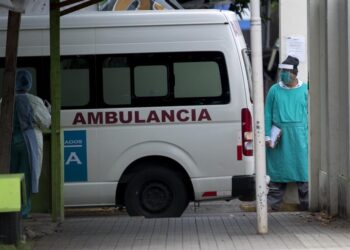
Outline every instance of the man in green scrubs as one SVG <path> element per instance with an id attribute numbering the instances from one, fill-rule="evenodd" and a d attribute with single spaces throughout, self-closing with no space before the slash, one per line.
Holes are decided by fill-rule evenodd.
<path id="1" fill-rule="evenodd" d="M 300 204 L 299 205 L 300 210 L 308 210 L 308 85 L 297 79 L 299 59 L 289 56 L 279 65 L 280 71 L 280 81 L 273 85 L 270 89 L 267 96 L 265 106 L 265 124 L 266 146 L 267 172 L 271 179 L 268 197 L 268 203 L 272 210 L 278 210 L 283 198 L 287 184 L 293 182 L 297 184 Z M 279 142 L 273 148 L 271 141 L 271 128 L 275 126 L 282 130 Z"/>

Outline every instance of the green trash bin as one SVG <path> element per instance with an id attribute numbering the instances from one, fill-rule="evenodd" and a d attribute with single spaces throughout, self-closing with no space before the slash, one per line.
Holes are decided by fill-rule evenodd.
<path id="1" fill-rule="evenodd" d="M 7 244 L 13 244 L 17 245 L 19 243 L 22 231 L 21 218 L 21 205 L 26 202 L 25 181 L 24 174 L 1 174 L 0 177 L 0 242 Z"/>

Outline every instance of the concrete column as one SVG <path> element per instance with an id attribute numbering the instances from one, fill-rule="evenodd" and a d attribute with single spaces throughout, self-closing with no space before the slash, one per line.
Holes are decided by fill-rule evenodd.
<path id="1" fill-rule="evenodd" d="M 346 200 L 345 204 L 346 208 L 346 213 L 347 217 L 350 217 L 350 151 L 350 134 L 349 136 L 350 130 L 350 126 L 348 123 L 348 136 L 349 140 L 347 146 L 348 144 L 347 156 L 348 154 L 347 163 L 347 167 L 345 183 L 344 184 L 346 191 L 344 192 L 346 196 Z M 347 57 L 347 62 L 346 60 L 347 66 L 348 77 L 347 81 L 348 85 L 350 86 L 350 31 L 349 32 L 350 26 L 350 4 L 348 1 L 347 4 L 347 8 L 346 6 L 347 14 L 347 21 L 346 23 L 347 27 L 346 32 L 347 30 L 347 36 L 346 40 L 347 44 L 347 53 L 345 54 Z M 348 112 L 347 114 L 350 121 L 350 102 L 349 100 L 348 108 Z M 349 88 L 347 94 L 350 99 L 350 87 L 347 87 Z"/>
<path id="2" fill-rule="evenodd" d="M 341 81 L 343 82 L 342 86 L 347 86 L 343 91 L 339 92 L 343 94 L 343 101 L 340 105 L 344 105 L 344 116 L 348 118 L 344 124 L 343 123 L 345 133 L 342 138 L 343 138 L 344 147 L 341 153 L 343 154 L 343 159 L 340 166 L 340 172 L 338 177 L 339 181 L 339 214 L 344 217 L 350 217 L 350 29 L 350 5 L 349 1 L 344 0 L 340 8 L 343 8 L 343 16 L 339 16 L 341 25 L 342 24 L 340 33 L 342 42 L 341 49 L 341 64 L 343 65 L 342 69 L 340 73 L 342 77 Z"/>
<path id="3" fill-rule="evenodd" d="M 350 215 L 349 148 L 350 93 L 349 82 L 350 77 L 349 52 L 350 45 L 349 38 L 349 29 L 350 25 L 349 14 L 349 4 L 347 0 L 309 0 L 308 4 L 309 24 L 309 38 L 310 44 L 309 48 L 310 88 L 310 156 L 311 164 L 310 173 L 311 185 L 310 192 L 311 209 L 320 209 L 327 212 L 331 215 L 339 215 L 343 216 Z"/>
<path id="4" fill-rule="evenodd" d="M 308 0 L 308 25 L 309 29 L 308 38 L 308 55 L 310 60 L 308 65 L 309 71 L 309 122 L 310 126 L 309 131 L 309 157 L 310 161 L 309 172 L 310 183 L 309 188 L 310 210 L 315 211 L 319 209 L 319 175 L 322 159 L 321 148 L 323 144 L 321 134 L 321 117 L 323 113 L 320 107 L 322 106 L 321 87 L 325 85 L 324 81 L 326 77 L 321 75 L 321 71 L 325 75 L 325 40 L 326 36 L 325 31 L 325 23 L 321 22 L 324 20 L 325 2 L 324 0 Z"/>
<path id="5" fill-rule="evenodd" d="M 320 39 L 320 44 L 319 53 L 321 53 L 310 61 L 310 65 L 319 61 L 320 65 L 318 72 L 313 72 L 319 75 L 319 82 L 315 81 L 315 84 L 311 84 L 311 88 L 319 88 L 320 92 L 319 98 L 319 106 L 311 107 L 310 113 L 312 117 L 317 108 L 320 112 L 320 120 L 315 122 L 319 122 L 320 130 L 313 136 L 311 131 L 311 136 L 316 137 L 320 137 L 320 148 L 319 155 L 315 155 L 320 158 L 319 173 L 319 186 L 313 186 L 319 189 L 319 204 L 321 209 L 324 210 L 324 206 L 328 206 L 329 195 L 329 191 L 327 182 L 327 178 L 328 164 L 326 164 L 328 160 L 328 142 L 327 133 L 328 129 L 327 124 L 328 119 L 327 107 L 328 103 L 327 92 L 327 84 L 328 86 L 327 77 L 328 73 L 327 68 L 328 53 L 327 52 L 327 19 L 325 18 L 327 14 L 327 0 L 322 0 L 319 8 L 319 17 L 318 21 L 320 26 L 320 35 L 318 39 Z M 313 163 L 311 163 L 311 168 L 316 170 L 317 166 Z M 313 127 L 314 125 L 311 120 L 311 129 L 309 130 L 313 131 Z M 317 144 L 312 144 L 311 147 L 313 148 Z M 311 99 L 312 103 L 315 100 Z M 312 137 L 311 140 L 315 140 Z"/>
<path id="6" fill-rule="evenodd" d="M 347 57 L 347 49 L 346 42 L 347 30 L 345 21 L 347 15 L 346 0 L 335 1 L 329 0 L 327 2 L 327 65 L 327 97 L 328 130 L 327 136 L 328 142 L 328 164 L 329 206 L 328 212 L 332 215 L 337 215 L 339 212 L 339 205 L 343 203 L 344 197 L 341 186 L 341 180 L 344 175 L 344 171 L 348 164 L 348 130 L 349 116 L 347 118 L 349 97 L 348 94 L 348 83 L 347 79 L 348 74 L 346 65 Z"/>
<path id="7" fill-rule="evenodd" d="M 338 149 L 339 133 L 336 131 L 340 128 L 336 122 L 337 117 L 337 113 L 331 110 L 337 110 L 338 106 L 337 96 L 339 91 L 339 77 L 337 68 L 339 67 L 337 59 L 339 55 L 338 55 L 339 33 L 337 25 L 337 2 L 327 0 L 326 13 L 327 21 L 326 25 L 327 33 L 327 63 L 326 67 L 327 73 L 326 93 L 327 99 L 327 104 L 326 113 L 328 118 L 326 122 L 327 130 L 326 136 L 328 144 L 327 157 L 327 164 L 323 170 L 326 172 L 326 181 L 322 180 L 321 184 L 327 186 L 329 194 L 326 201 L 328 205 L 325 209 L 332 215 L 338 214 L 338 196 L 337 191 L 338 187 L 337 178 L 336 178 L 339 167 L 336 161 L 340 155 L 337 152 Z"/>

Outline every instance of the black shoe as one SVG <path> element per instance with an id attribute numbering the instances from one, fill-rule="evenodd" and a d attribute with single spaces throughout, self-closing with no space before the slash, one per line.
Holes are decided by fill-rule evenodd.
<path id="1" fill-rule="evenodd" d="M 280 211 L 280 206 L 278 205 L 271 205 L 273 206 L 268 206 L 268 211 L 271 212 L 276 212 Z"/>
<path id="2" fill-rule="evenodd" d="M 300 203 L 298 207 L 299 211 L 308 211 L 308 203 Z"/>

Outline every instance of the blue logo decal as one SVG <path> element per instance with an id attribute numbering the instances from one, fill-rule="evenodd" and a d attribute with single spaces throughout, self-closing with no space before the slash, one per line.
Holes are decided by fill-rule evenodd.
<path id="1" fill-rule="evenodd" d="M 87 181 L 87 158 L 86 135 L 86 130 L 81 130 L 79 131 L 64 131 L 64 178 L 65 182 L 78 182 Z"/>

